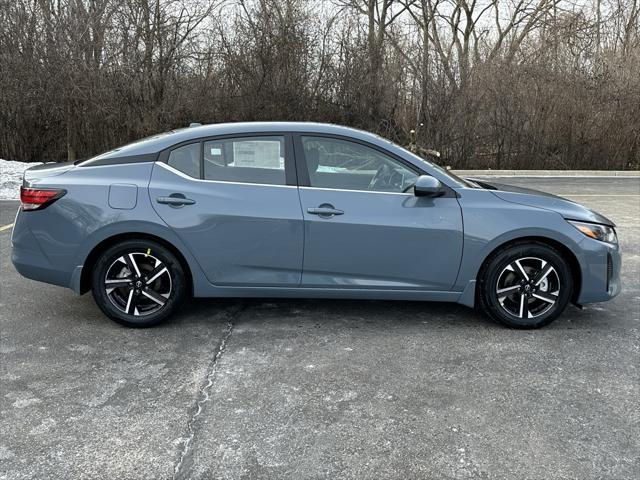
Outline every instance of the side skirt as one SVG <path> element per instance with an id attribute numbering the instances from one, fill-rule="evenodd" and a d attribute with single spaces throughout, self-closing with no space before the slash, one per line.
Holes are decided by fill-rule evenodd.
<path id="1" fill-rule="evenodd" d="M 279 287 L 201 287 L 194 292 L 194 297 L 242 297 L 287 298 L 364 299 L 421 301 L 458 302 L 462 292 L 436 291 L 396 290 L 342 288 L 341 289 L 327 288 L 297 287 L 299 288 Z"/>

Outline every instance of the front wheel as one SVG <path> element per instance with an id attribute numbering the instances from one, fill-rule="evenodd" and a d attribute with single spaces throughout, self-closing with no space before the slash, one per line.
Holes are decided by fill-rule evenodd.
<path id="1" fill-rule="evenodd" d="M 563 312 L 571 297 L 573 286 L 573 281 L 569 265 L 561 253 L 548 245 L 537 243 L 522 243 L 505 248 L 492 255 L 487 261 L 481 273 L 478 291 L 481 308 L 493 319 L 514 328 L 538 328 L 549 324 Z"/>
<path id="2" fill-rule="evenodd" d="M 171 315 L 182 301 L 186 292 L 185 274 L 181 264 L 172 252 L 165 247 L 155 242 L 142 240 L 129 240 L 116 244 L 102 253 L 95 264 L 92 274 L 92 292 L 97 305 L 108 317 L 123 325 L 131 327 L 148 327 L 158 324 Z"/>

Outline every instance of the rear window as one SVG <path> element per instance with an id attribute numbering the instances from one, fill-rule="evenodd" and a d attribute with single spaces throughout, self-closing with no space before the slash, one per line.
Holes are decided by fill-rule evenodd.
<path id="1" fill-rule="evenodd" d="M 175 149 L 170 152 L 167 163 L 174 168 L 186 174 L 195 178 L 200 178 L 200 143 L 196 143 L 183 146 Z"/>

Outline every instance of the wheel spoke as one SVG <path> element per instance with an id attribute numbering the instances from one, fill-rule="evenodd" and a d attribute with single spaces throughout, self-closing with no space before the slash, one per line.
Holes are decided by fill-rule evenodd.
<path id="1" fill-rule="evenodd" d="M 529 277 L 524 269 L 521 264 L 519 259 L 517 260 L 516 260 L 510 265 L 516 274 L 517 274 L 523 278 L 525 279 L 523 280 L 529 281 Z"/>
<path id="2" fill-rule="evenodd" d="M 145 282 L 148 284 L 152 283 L 155 280 L 166 272 L 168 272 L 167 268 L 161 263 L 159 265 L 155 267 L 152 271 L 147 274 Z"/>
<path id="3" fill-rule="evenodd" d="M 135 273 L 135 269 L 133 264 L 130 259 L 128 254 L 126 254 L 119 258 L 119 261 L 121 261 L 125 263 L 130 274 L 132 277 Z"/>
<path id="4" fill-rule="evenodd" d="M 556 294 L 537 291 L 532 294 L 532 296 L 539 299 L 551 304 L 555 303 L 558 297 Z"/>
<path id="5" fill-rule="evenodd" d="M 135 293 L 133 288 L 130 289 L 128 296 L 127 303 L 125 309 L 125 313 L 130 314 L 130 315 L 135 313 L 134 311 L 136 307 L 137 301 L 137 294 Z"/>
<path id="6" fill-rule="evenodd" d="M 115 279 L 110 279 L 105 280 L 105 284 L 108 288 L 112 290 L 116 288 L 118 288 L 127 287 L 131 285 L 131 280 L 127 278 L 119 278 Z"/>
<path id="7" fill-rule="evenodd" d="M 528 299 L 526 294 L 521 294 L 520 303 L 519 313 L 519 317 L 522 318 L 528 317 Z"/>
<path id="8" fill-rule="evenodd" d="M 131 252 L 130 254 L 125 257 L 127 261 L 127 265 L 131 271 L 131 273 L 135 273 L 139 278 L 140 274 L 140 270 L 137 263 L 135 258 Z"/>
<path id="9" fill-rule="evenodd" d="M 548 263 L 546 263 L 546 264 L 543 268 L 534 278 L 534 285 L 536 286 L 540 284 L 550 273 L 554 271 L 554 269 L 552 265 Z"/>
<path id="10" fill-rule="evenodd" d="M 508 287 L 507 287 L 500 289 L 497 290 L 498 297 L 501 298 L 505 297 L 511 294 L 520 288 L 520 285 L 516 285 Z"/>
<path id="11" fill-rule="evenodd" d="M 143 295 L 147 297 L 159 305 L 162 306 L 166 303 L 167 299 L 149 288 L 146 287 L 141 290 L 142 295 Z"/>

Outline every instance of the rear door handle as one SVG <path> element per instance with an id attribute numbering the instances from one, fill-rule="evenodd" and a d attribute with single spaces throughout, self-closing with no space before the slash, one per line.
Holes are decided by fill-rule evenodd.
<path id="1" fill-rule="evenodd" d="M 169 205 L 173 207 L 180 207 L 186 205 L 192 205 L 196 203 L 195 200 L 190 199 L 186 198 L 183 194 L 174 193 L 167 197 L 157 197 L 156 201 L 161 204 L 165 204 Z"/>
<path id="2" fill-rule="evenodd" d="M 318 215 L 325 218 L 329 218 L 335 215 L 340 215 L 344 214 L 344 211 L 335 208 L 329 204 L 323 204 L 318 207 L 314 208 L 308 208 L 307 211 L 309 214 Z"/>

